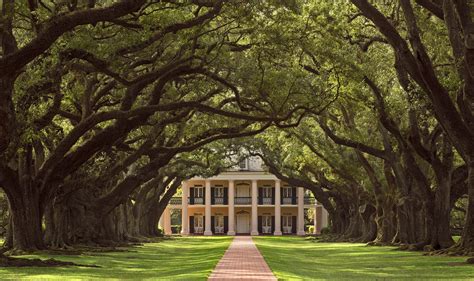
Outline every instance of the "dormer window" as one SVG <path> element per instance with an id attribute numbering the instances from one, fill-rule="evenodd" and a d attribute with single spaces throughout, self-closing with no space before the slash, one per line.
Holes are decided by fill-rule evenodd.
<path id="1" fill-rule="evenodd" d="M 243 161 L 242 159 L 239 163 L 239 169 L 242 170 L 248 170 L 248 159 L 244 159 Z"/>

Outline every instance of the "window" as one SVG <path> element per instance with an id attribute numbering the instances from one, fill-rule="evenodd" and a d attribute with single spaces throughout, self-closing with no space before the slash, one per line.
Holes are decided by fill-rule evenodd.
<path id="1" fill-rule="evenodd" d="M 216 213 L 215 220 L 215 233 L 218 233 L 223 234 L 224 232 L 224 216 L 222 215 L 217 215 Z"/>
<path id="2" fill-rule="evenodd" d="M 269 234 L 271 233 L 272 223 L 272 219 L 270 215 L 265 215 L 263 216 L 262 217 L 262 230 L 264 234 Z"/>
<path id="3" fill-rule="evenodd" d="M 266 187 L 268 186 L 262 188 L 262 194 L 263 198 L 271 198 L 272 196 L 272 188 L 270 187 Z"/>
<path id="4" fill-rule="evenodd" d="M 203 198 L 204 196 L 203 197 L 204 188 L 201 186 L 196 186 L 194 190 L 194 197 L 197 198 Z"/>
<path id="5" fill-rule="evenodd" d="M 290 215 L 285 215 L 282 217 L 283 223 L 282 227 L 283 229 L 283 233 L 288 234 L 292 232 L 292 216 Z"/>
<path id="6" fill-rule="evenodd" d="M 239 168 L 242 170 L 247 170 L 248 168 L 248 161 L 249 160 L 245 159 L 239 162 Z"/>
<path id="7" fill-rule="evenodd" d="M 223 198 L 224 196 L 224 187 L 220 186 L 216 186 L 214 189 L 214 196 L 217 198 Z"/>
<path id="8" fill-rule="evenodd" d="M 292 196 L 292 188 L 290 187 L 283 187 L 282 192 L 283 198 L 291 198 Z"/>
<path id="9" fill-rule="evenodd" d="M 195 233 L 203 233 L 204 231 L 204 223 L 203 216 L 201 215 L 195 215 L 194 224 Z"/>

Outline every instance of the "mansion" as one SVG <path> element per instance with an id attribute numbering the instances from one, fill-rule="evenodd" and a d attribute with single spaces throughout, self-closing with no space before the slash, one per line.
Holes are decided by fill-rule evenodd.
<path id="1" fill-rule="evenodd" d="M 260 235 L 277 235 L 288 234 L 305 235 L 310 227 L 305 227 L 305 214 L 310 208 L 312 216 L 309 220 L 314 222 L 313 232 L 318 235 L 323 227 L 327 227 L 328 221 L 327 211 L 314 198 L 310 192 L 306 192 L 303 187 L 292 187 L 264 170 L 261 158 L 252 157 L 239 163 L 237 167 L 210 178 L 195 177 L 182 182 L 182 197 L 173 197 L 160 219 L 161 227 L 166 235 L 172 234 L 170 211 L 181 210 L 181 235 L 237 235 L 241 234 Z"/>

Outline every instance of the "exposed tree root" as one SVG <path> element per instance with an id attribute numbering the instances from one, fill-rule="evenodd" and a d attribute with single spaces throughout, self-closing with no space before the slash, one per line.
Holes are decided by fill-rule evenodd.
<path id="1" fill-rule="evenodd" d="M 437 255 L 456 256 L 474 256 L 474 250 L 465 248 L 459 243 L 449 248 L 443 249 L 442 249 L 425 253 L 425 255 L 435 256 Z M 470 259 L 468 259 L 468 262 L 470 262 Z"/>
<path id="2" fill-rule="evenodd" d="M 372 241 L 371 241 L 367 243 L 367 246 L 393 246 L 395 245 L 389 242 Z"/>
<path id="3" fill-rule="evenodd" d="M 8 257 L 4 255 L 0 255 L 0 267 L 58 267 L 69 266 L 90 267 L 97 268 L 100 266 L 94 265 L 88 265 L 78 264 L 71 262 L 60 261 L 53 259 L 42 260 L 40 259 L 30 259 L 18 258 Z"/>

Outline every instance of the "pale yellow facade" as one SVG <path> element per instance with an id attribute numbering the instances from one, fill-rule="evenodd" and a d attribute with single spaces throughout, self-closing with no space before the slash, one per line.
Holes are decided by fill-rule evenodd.
<path id="1" fill-rule="evenodd" d="M 180 200 L 168 205 L 160 220 L 161 227 L 166 235 L 172 234 L 171 228 L 170 209 L 181 209 L 181 235 L 236 235 L 240 234 L 261 235 L 281 235 L 285 234 L 306 235 L 304 219 L 305 213 L 308 209 L 312 209 L 314 216 L 314 233 L 318 234 L 328 223 L 327 211 L 305 192 L 304 188 L 290 186 L 273 175 L 262 170 L 253 169 L 224 172 L 212 178 L 204 178 L 196 177 L 182 182 L 182 196 Z"/>

